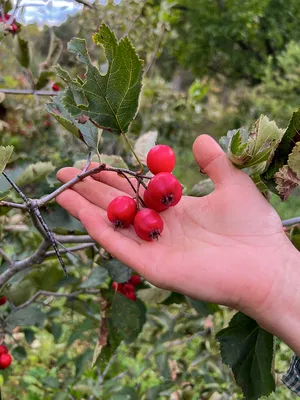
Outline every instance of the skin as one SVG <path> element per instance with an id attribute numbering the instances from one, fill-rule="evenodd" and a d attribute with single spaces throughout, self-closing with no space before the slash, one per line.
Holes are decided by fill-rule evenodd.
<path id="1" fill-rule="evenodd" d="M 120 195 L 134 195 L 126 180 L 114 173 L 104 171 L 77 184 L 57 197 L 57 202 L 72 215 L 83 223 L 91 237 L 115 257 L 131 267 L 154 285 L 182 293 L 196 299 L 227 305 L 242 311 L 256 320 L 263 327 L 284 340 L 296 353 L 300 356 L 300 341 L 297 334 L 300 330 L 299 310 L 300 306 L 300 259 L 297 251 L 284 233 L 280 218 L 247 175 L 233 166 L 217 143 L 208 135 L 201 135 L 196 140 L 193 146 L 194 157 L 202 171 L 212 179 L 215 185 L 215 191 L 207 196 L 200 198 L 184 196 L 178 205 L 161 213 L 165 224 L 163 233 L 157 242 L 146 242 L 138 238 L 132 228 L 115 231 L 113 225 L 107 219 L 106 210 L 111 200 Z M 64 168 L 59 171 L 57 177 L 64 184 L 80 172 L 76 168 Z M 90 168 L 96 167 L 93 163 Z"/>

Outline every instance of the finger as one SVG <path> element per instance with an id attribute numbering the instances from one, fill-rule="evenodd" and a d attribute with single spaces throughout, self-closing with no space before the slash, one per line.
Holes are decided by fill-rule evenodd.
<path id="1" fill-rule="evenodd" d="M 73 190 L 69 189 L 67 189 L 58 196 L 56 198 L 57 203 L 62 207 L 75 218 L 79 219 L 78 213 L 80 212 L 78 211 L 84 208 L 87 208 L 93 204 L 89 202 L 89 201 L 79 194 Z"/>
<path id="2" fill-rule="evenodd" d="M 215 185 L 226 183 L 238 176 L 240 171 L 235 168 L 229 160 L 224 152 L 215 140 L 211 137 L 207 135 L 200 135 L 195 141 L 193 145 L 193 149 L 194 157 L 203 172 L 211 178 Z"/>
<path id="3" fill-rule="evenodd" d="M 140 261 L 143 257 L 143 253 L 141 247 L 141 241 L 134 232 L 133 228 L 116 230 L 114 228 L 108 221 L 104 212 L 93 205 L 89 206 L 91 207 L 81 209 L 79 212 L 79 218 L 82 223 L 91 237 L 102 246 L 111 254 L 125 264 L 135 269 L 142 274 Z"/>
<path id="4" fill-rule="evenodd" d="M 131 183 L 135 189 L 135 191 L 132 187 L 126 179 L 115 172 L 111 171 L 102 171 L 98 173 L 91 176 L 94 179 L 101 182 L 118 189 L 130 195 L 131 196 L 135 196 L 137 185 L 137 180 L 134 178 L 127 175 L 130 180 Z M 92 169 L 97 167 L 100 165 L 97 163 L 91 163 L 89 169 Z M 140 187 L 140 195 L 143 195 L 144 189 L 143 187 Z"/>
<path id="5" fill-rule="evenodd" d="M 73 186 L 71 190 L 75 191 L 85 198 L 91 203 L 97 206 L 106 210 L 110 202 L 117 197 L 126 195 L 128 194 L 104 183 L 96 181 L 90 177 L 86 177 L 84 180 L 77 183 Z M 64 168 L 58 171 L 57 175 L 57 179 L 64 183 L 67 182 L 79 174 L 81 172 L 77 168 L 70 167 Z"/>

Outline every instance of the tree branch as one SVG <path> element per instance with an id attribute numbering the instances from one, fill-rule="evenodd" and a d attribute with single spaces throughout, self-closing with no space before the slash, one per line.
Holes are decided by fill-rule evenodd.
<path id="1" fill-rule="evenodd" d="M 10 265 L 12 265 L 12 262 L 10 258 L 6 255 L 4 251 L 0 248 L 0 256 Z"/>
<path id="2" fill-rule="evenodd" d="M 76 0 L 74 1 L 85 6 L 91 9 L 93 9 L 93 4 L 91 4 L 86 0 Z"/>
<path id="3" fill-rule="evenodd" d="M 63 243 L 95 243 L 93 239 L 88 235 L 54 235 L 54 238 L 58 241 L 56 242 Z"/>
<path id="4" fill-rule="evenodd" d="M 282 223 L 283 227 L 288 226 L 294 225 L 300 223 L 300 217 L 294 217 L 296 218 L 286 219 L 288 220 L 283 220 Z"/>
<path id="5" fill-rule="evenodd" d="M 17 95 L 29 95 L 48 96 L 57 96 L 58 94 L 58 92 L 50 91 L 49 90 L 45 91 L 41 90 L 23 89 L 6 89 L 0 88 L 0 93 L 10 94 Z"/>
<path id="6" fill-rule="evenodd" d="M 45 257 L 45 255 L 47 251 L 51 245 L 50 241 L 44 240 L 34 254 L 28 257 L 23 260 L 14 262 L 12 263 L 10 268 L 5 271 L 0 277 L 0 288 L 7 282 L 17 273 L 34 265 L 38 265 L 42 263 Z"/>
<path id="7" fill-rule="evenodd" d="M 36 293 L 28 300 L 24 303 L 17 307 L 13 309 L 12 313 L 18 311 L 27 307 L 31 304 L 36 301 L 38 297 L 43 296 L 49 296 L 61 298 L 61 297 L 72 298 L 76 297 L 81 294 L 99 294 L 99 290 L 93 289 L 84 289 L 71 293 L 61 293 L 45 291 L 41 290 Z"/>
<path id="8" fill-rule="evenodd" d="M 60 254 L 70 253 L 75 251 L 79 251 L 87 248 L 95 246 L 94 245 L 94 243 L 84 243 L 84 244 L 67 248 L 60 250 Z M 56 255 L 56 253 L 53 249 L 52 251 L 48 251 L 45 255 L 45 259 L 47 257 L 50 257 Z"/>
<path id="9" fill-rule="evenodd" d="M 4 207 L 15 208 L 20 209 L 27 210 L 27 206 L 24 204 L 15 203 L 6 201 L 0 201 L 0 207 Z"/>

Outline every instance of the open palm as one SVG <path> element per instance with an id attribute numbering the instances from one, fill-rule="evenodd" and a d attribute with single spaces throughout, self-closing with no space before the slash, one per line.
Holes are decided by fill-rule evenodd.
<path id="1" fill-rule="evenodd" d="M 215 189 L 212 194 L 199 198 L 185 196 L 178 205 L 169 209 L 161 214 L 165 224 L 162 235 L 157 242 L 145 242 L 137 237 L 133 228 L 116 230 L 106 217 L 106 209 L 111 200 L 118 196 L 126 194 L 133 195 L 133 191 L 126 181 L 113 172 L 104 171 L 77 184 L 57 197 L 58 203 L 83 223 L 91 237 L 117 258 L 131 267 L 152 283 L 160 287 L 171 289 L 201 300 L 230 305 L 251 313 L 250 306 L 257 310 L 265 304 L 279 277 L 283 272 L 282 248 L 292 247 L 283 230 L 279 216 L 259 192 L 249 177 L 235 168 L 215 141 L 207 135 L 201 135 L 195 142 L 193 149 L 195 158 L 200 167 L 214 181 Z M 64 168 L 58 172 L 58 179 L 63 182 L 67 182 L 80 172 L 74 168 Z"/>

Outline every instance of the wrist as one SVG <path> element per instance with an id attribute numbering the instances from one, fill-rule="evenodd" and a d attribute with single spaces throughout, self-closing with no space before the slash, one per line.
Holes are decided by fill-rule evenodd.
<path id="1" fill-rule="evenodd" d="M 274 273 L 276 277 L 268 295 L 261 308 L 249 313 L 259 324 L 263 328 L 276 336 L 282 340 L 300 357 L 300 254 L 296 248 L 289 242 L 286 247 L 278 258 L 279 267 L 274 269 Z"/>

